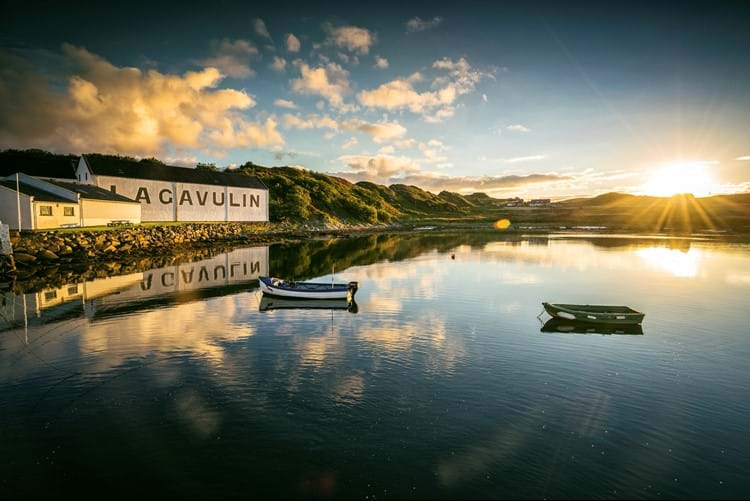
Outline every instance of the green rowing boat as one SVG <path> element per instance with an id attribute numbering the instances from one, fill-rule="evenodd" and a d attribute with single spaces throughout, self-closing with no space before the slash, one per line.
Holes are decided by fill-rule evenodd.
<path id="1" fill-rule="evenodd" d="M 634 325 L 641 324 L 645 315 L 642 313 L 625 306 L 591 305 L 561 304 L 554 304 L 543 302 L 542 304 L 544 308 L 552 317 L 581 322 L 601 324 L 627 324 Z"/>

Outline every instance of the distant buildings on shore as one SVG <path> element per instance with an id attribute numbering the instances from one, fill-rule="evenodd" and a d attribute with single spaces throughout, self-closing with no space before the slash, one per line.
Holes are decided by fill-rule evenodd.
<path id="1" fill-rule="evenodd" d="M 60 156 L 42 153 L 5 151 L 0 154 L 0 220 L 15 229 L 29 230 L 128 223 L 179 221 L 184 222 L 266 222 L 269 218 L 269 192 L 264 183 L 254 176 L 172 166 L 153 161 L 146 161 L 102 155 Z"/>
<path id="2" fill-rule="evenodd" d="M 551 204 L 551 199 L 533 199 L 525 202 L 523 198 L 513 197 L 515 198 L 503 199 L 501 201 L 505 207 L 542 207 L 547 206 Z"/>

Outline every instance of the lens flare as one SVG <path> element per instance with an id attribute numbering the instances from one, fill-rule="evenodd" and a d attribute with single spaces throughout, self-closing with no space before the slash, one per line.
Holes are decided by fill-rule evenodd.
<path id="1" fill-rule="evenodd" d="M 511 224 L 510 220 L 506 219 L 500 219 L 493 224 L 495 228 L 500 230 L 504 230 L 508 229 L 511 225 Z"/>

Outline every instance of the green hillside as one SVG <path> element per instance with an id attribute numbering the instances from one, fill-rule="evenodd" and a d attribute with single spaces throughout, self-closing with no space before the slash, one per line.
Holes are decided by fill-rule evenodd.
<path id="1" fill-rule="evenodd" d="M 621 193 L 607 193 L 595 197 L 570 199 L 541 207 L 507 207 L 507 201 L 491 197 L 485 193 L 462 194 L 445 191 L 435 194 L 411 185 L 397 184 L 386 186 L 368 182 L 353 183 L 341 178 L 300 168 L 284 167 L 262 167 L 249 162 L 239 167 L 227 169 L 228 172 L 258 176 L 270 189 L 270 217 L 272 222 L 345 224 L 372 224 L 413 221 L 442 223 L 465 222 L 488 225 L 499 219 L 509 219 L 516 227 L 546 229 L 599 226 L 612 231 L 667 232 L 725 231 L 750 233 L 750 193 L 696 198 L 691 195 L 668 197 L 641 196 Z M 57 155 L 37 150 L 0 152 L 0 169 L 9 176 L 21 168 L 34 170 L 35 166 L 48 172 L 53 164 L 56 171 L 72 173 L 75 157 L 71 155 Z M 217 166 L 200 164 L 196 168 L 214 170 Z M 144 159 L 140 162 L 160 162 L 156 159 Z"/>

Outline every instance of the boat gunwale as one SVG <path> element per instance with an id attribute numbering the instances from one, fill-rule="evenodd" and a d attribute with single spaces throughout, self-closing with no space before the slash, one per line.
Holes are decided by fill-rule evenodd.
<path id="1" fill-rule="evenodd" d="M 542 302 L 546 310 L 548 306 L 555 309 L 572 313 L 587 314 L 585 313 L 600 314 L 624 315 L 633 316 L 639 316 L 645 314 L 628 306 L 606 305 L 591 305 L 587 304 L 583 305 L 571 304 L 554 303 Z"/>
<path id="2" fill-rule="evenodd" d="M 295 282 L 295 285 L 291 286 L 289 284 L 291 283 L 283 280 L 277 284 L 273 284 L 273 277 L 259 277 L 259 280 L 269 287 L 281 290 L 291 291 L 304 293 L 305 292 L 340 292 L 350 290 L 350 284 L 346 283 L 336 283 L 332 284 L 308 282 Z"/>

